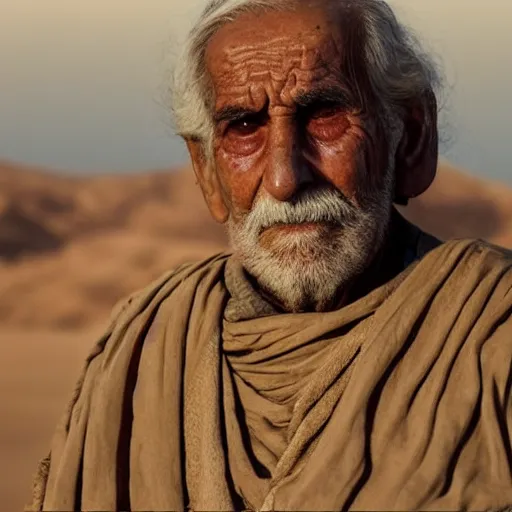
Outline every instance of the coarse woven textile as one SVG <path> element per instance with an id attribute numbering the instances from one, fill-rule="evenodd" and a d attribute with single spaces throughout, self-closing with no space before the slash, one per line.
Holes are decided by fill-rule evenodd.
<path id="1" fill-rule="evenodd" d="M 271 314 L 248 319 L 232 303 L 226 282 L 237 277 L 232 255 L 222 254 L 196 264 L 184 265 L 123 302 L 114 313 L 111 324 L 88 357 L 82 376 L 53 439 L 50 455 L 39 466 L 31 510 L 229 510 L 247 508 L 266 510 L 496 510 L 512 504 L 512 452 L 510 438 L 512 423 L 512 261 L 510 253 L 480 241 L 460 240 L 440 244 L 389 282 L 341 309 L 325 313 Z M 302 384 L 294 387 L 294 380 L 278 379 L 291 367 Z M 265 379 L 250 369 L 264 361 Z M 323 357 L 314 357 L 316 342 Z"/>

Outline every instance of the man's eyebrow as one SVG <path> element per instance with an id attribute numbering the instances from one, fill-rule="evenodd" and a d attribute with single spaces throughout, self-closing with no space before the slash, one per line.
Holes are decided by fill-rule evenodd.
<path id="1" fill-rule="evenodd" d="M 249 109 L 249 108 L 238 106 L 229 106 L 223 107 L 214 113 L 214 123 L 217 124 L 227 121 L 230 122 L 236 121 L 242 119 L 247 116 L 251 115 L 255 115 L 259 113 L 258 111 Z"/>
<path id="2" fill-rule="evenodd" d="M 319 103 L 332 103 L 346 105 L 350 105 L 350 95 L 347 90 L 339 86 L 326 86 L 313 89 L 309 91 L 300 91 L 294 101 L 298 106 L 306 108 Z M 214 113 L 213 120 L 216 125 L 222 122 L 231 122 L 240 120 L 248 116 L 260 115 L 265 108 L 261 110 L 251 109 L 247 107 L 232 105 L 227 105 Z"/>
<path id="3" fill-rule="evenodd" d="M 305 107 L 306 108 L 319 103 L 332 103 L 349 106 L 350 102 L 350 93 L 344 88 L 337 86 L 326 86 L 300 92 L 295 99 L 295 103 L 301 107 Z"/>

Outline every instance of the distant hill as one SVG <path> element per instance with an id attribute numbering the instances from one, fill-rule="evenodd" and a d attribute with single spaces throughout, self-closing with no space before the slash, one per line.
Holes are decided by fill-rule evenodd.
<path id="1" fill-rule="evenodd" d="M 402 211 L 410 220 L 429 232 L 444 240 L 455 238 L 480 238 L 512 249 L 512 188 L 501 183 L 480 179 L 444 163 L 439 168 L 437 176 L 432 186 L 420 197 L 410 202 L 409 206 Z"/>
<path id="2" fill-rule="evenodd" d="M 223 239 L 225 231 L 211 220 L 191 171 L 151 171 L 126 175 L 107 175 L 88 177 L 75 177 L 22 167 L 0 161 L 0 260 L 13 261 L 29 254 L 36 254 L 61 249 L 71 242 L 92 235 L 97 236 L 122 229 L 153 236 L 214 241 Z"/>
<path id="3" fill-rule="evenodd" d="M 180 263 L 201 258 L 224 249 L 227 243 L 223 228 L 211 220 L 191 169 L 156 171 L 125 175 L 105 175 L 94 177 L 71 177 L 0 162 L 0 326 L 6 327 L 74 329 L 84 327 L 106 317 L 111 307 L 118 299 Z M 403 210 L 406 216 L 428 231 L 442 238 L 463 237 L 479 237 L 512 248 L 512 189 L 477 179 L 447 166 L 442 166 L 433 188 Z"/>

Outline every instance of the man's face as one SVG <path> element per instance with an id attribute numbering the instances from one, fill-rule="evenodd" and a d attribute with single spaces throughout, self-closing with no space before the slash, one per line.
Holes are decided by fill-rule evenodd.
<path id="1" fill-rule="evenodd" d="M 344 43 L 338 23 L 317 8 L 288 13 L 273 12 L 259 15 L 243 15 L 217 32 L 208 45 L 206 60 L 214 92 L 213 114 L 215 119 L 214 158 L 223 196 L 230 213 L 229 226 L 232 243 L 247 269 L 271 292 L 294 311 L 310 307 L 321 309 L 341 284 L 363 270 L 382 241 L 388 223 L 392 197 L 392 148 L 375 112 L 364 112 L 355 87 L 344 71 Z"/>

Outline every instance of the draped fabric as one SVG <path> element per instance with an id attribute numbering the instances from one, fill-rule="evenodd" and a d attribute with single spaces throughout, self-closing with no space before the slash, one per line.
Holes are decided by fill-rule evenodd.
<path id="1" fill-rule="evenodd" d="M 268 316 L 274 309 L 258 296 L 245 277 L 241 265 L 234 260 L 227 262 L 226 283 L 230 296 L 223 323 L 223 350 L 230 381 L 238 402 L 238 412 L 227 417 L 228 424 L 234 423 L 238 438 L 246 438 L 246 450 L 249 454 L 249 461 L 239 479 L 235 469 L 240 463 L 234 459 L 230 465 L 233 469 L 235 482 L 241 481 L 239 492 L 244 498 L 246 505 L 253 508 L 261 506 L 269 488 L 271 475 L 275 473 L 277 464 L 290 442 L 295 427 L 291 422 L 296 403 L 302 397 L 308 382 L 317 382 L 325 365 L 339 344 L 340 350 L 336 352 L 347 366 L 353 360 L 358 349 L 357 344 L 350 343 L 349 339 L 356 339 L 354 322 L 358 319 L 357 311 L 346 310 L 349 316 L 333 315 L 332 320 L 324 315 L 287 315 L 288 322 L 279 321 L 279 315 Z M 354 328 L 350 338 L 345 341 L 342 334 Z M 240 303 L 247 303 L 249 297 L 251 307 L 244 310 Z M 238 442 L 228 435 L 228 445 Z M 242 475 L 253 473 L 253 478 L 246 479 Z"/>
<path id="2" fill-rule="evenodd" d="M 271 305 L 255 296 L 236 261 L 229 254 L 181 267 L 130 298 L 116 310 L 110 327 L 89 356 L 80 381 L 53 439 L 51 454 L 39 465 L 32 510 L 229 510 L 246 508 L 273 510 L 485 510 L 512 505 L 512 452 L 510 438 L 512 423 L 512 261 L 509 253 L 479 241 L 450 241 L 435 248 L 390 281 L 345 307 L 326 313 L 276 314 Z"/>

